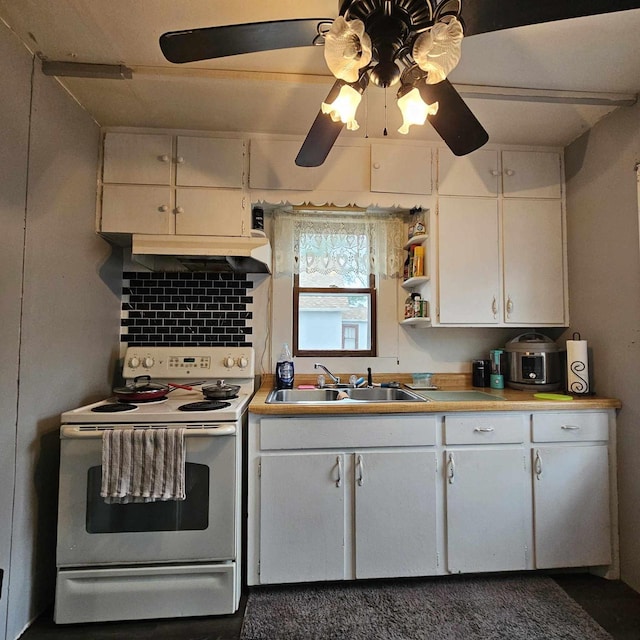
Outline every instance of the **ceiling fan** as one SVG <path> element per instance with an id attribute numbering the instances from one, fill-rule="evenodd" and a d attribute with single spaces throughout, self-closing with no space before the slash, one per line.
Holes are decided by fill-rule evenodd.
<path id="1" fill-rule="evenodd" d="M 455 155 L 466 155 L 488 142 L 487 133 L 446 77 L 459 62 L 462 38 L 484 33 L 526 25 L 639 8 L 640 0 L 537 0 L 533 2 L 517 2 L 509 0 L 340 0 L 337 18 L 292 19 L 229 25 L 168 32 L 160 36 L 160 47 L 167 60 L 174 63 L 183 63 L 269 50 L 318 45 L 324 45 L 326 62 L 336 80 L 312 125 L 296 158 L 296 165 L 308 167 L 319 166 L 324 162 L 343 128 L 356 129 L 355 110 L 370 82 L 384 89 L 399 83 L 397 98 L 404 120 L 399 132 L 406 133 L 411 125 L 429 122 Z"/>

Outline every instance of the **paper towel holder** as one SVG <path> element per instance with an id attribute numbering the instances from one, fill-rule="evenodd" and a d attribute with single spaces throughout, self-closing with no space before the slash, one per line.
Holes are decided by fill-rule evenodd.
<path id="1" fill-rule="evenodd" d="M 591 393 L 590 384 L 587 340 L 582 340 L 579 332 L 574 332 L 572 336 L 572 340 L 567 340 L 566 362 L 567 370 L 566 374 L 567 378 L 567 392 L 573 395 L 580 396 L 588 395 Z"/>

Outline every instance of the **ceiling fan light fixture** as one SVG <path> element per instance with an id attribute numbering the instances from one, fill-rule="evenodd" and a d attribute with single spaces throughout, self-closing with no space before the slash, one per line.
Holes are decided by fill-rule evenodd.
<path id="1" fill-rule="evenodd" d="M 372 45 L 370 37 L 365 31 L 365 24 L 359 19 L 347 21 L 343 16 L 338 16 L 333 23 L 325 38 L 324 52 L 325 60 L 329 69 L 336 78 L 349 82 L 354 82 L 358 80 L 361 69 L 370 63 L 372 56 Z"/>
<path id="2" fill-rule="evenodd" d="M 348 84 L 344 84 L 340 89 L 338 95 L 332 103 L 321 102 L 321 112 L 329 115 L 334 122 L 342 122 L 346 124 L 348 130 L 356 130 L 360 127 L 355 118 L 355 114 L 362 98 L 362 93 Z"/>
<path id="3" fill-rule="evenodd" d="M 419 68 L 428 73 L 427 83 L 436 84 L 446 79 L 449 74 L 457 65 L 461 56 L 461 45 L 464 35 L 461 23 L 453 16 L 446 16 L 440 21 L 435 23 L 432 28 L 419 35 L 416 39 L 413 48 L 412 55 Z"/>
<path id="4" fill-rule="evenodd" d="M 397 131 L 402 134 L 408 134 L 410 125 L 424 125 L 428 115 L 435 115 L 438 111 L 439 103 L 428 104 L 423 101 L 419 91 L 416 87 L 412 87 L 401 95 L 402 89 L 399 93 L 397 103 L 403 117 L 403 124 Z"/>

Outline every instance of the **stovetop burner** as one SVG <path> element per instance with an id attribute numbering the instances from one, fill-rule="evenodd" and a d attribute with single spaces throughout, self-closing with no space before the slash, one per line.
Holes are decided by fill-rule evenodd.
<path id="1" fill-rule="evenodd" d="M 162 398 L 145 399 L 129 400 L 130 404 L 141 405 L 153 405 L 165 403 L 167 400 L 166 396 Z"/>
<path id="2" fill-rule="evenodd" d="M 108 404 L 100 405 L 92 408 L 91 411 L 98 413 L 115 413 L 136 411 L 139 408 L 136 405 L 127 403 L 110 403 Z"/>
<path id="3" fill-rule="evenodd" d="M 226 402 L 216 401 L 201 401 L 197 402 L 194 402 L 182 405 L 177 408 L 181 411 L 207 411 L 221 409 L 225 408 L 230 406 L 230 403 Z"/>

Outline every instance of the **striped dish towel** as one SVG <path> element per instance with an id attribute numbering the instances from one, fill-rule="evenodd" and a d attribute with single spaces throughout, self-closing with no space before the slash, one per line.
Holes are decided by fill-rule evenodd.
<path id="1" fill-rule="evenodd" d="M 101 495 L 107 503 L 116 503 L 147 502 L 185 499 L 185 455 L 184 428 L 148 428 L 142 429 L 124 428 L 103 431 L 102 444 L 102 476 Z"/>

